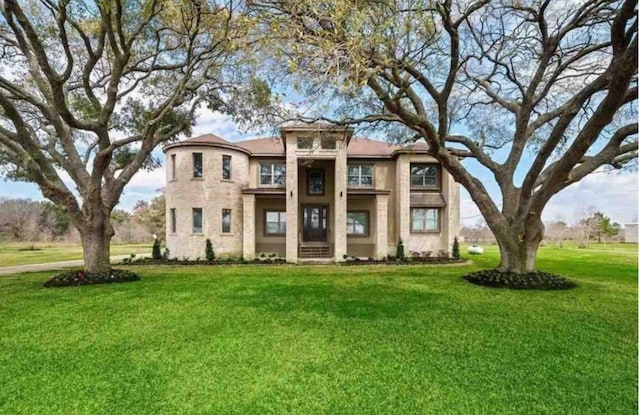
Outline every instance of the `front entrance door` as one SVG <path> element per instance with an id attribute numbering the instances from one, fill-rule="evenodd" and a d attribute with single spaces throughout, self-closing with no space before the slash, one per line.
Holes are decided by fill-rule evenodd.
<path id="1" fill-rule="evenodd" d="M 303 241 L 327 241 L 327 223 L 328 219 L 326 206 L 314 205 L 303 205 Z"/>

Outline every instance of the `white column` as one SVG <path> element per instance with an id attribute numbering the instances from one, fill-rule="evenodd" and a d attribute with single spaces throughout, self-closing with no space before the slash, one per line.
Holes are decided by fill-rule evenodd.
<path id="1" fill-rule="evenodd" d="M 382 259 L 386 258 L 388 250 L 387 248 L 388 244 L 388 195 L 377 194 L 376 197 L 376 234 L 375 241 L 376 239 L 375 251 L 376 259 Z"/>
<path id="2" fill-rule="evenodd" d="M 298 263 L 298 225 L 299 221 L 298 216 L 298 163 L 294 153 L 288 150 L 286 165 L 286 192 L 285 196 L 286 200 L 287 227 L 286 236 L 286 261 L 290 263 Z"/>
<path id="3" fill-rule="evenodd" d="M 254 194 L 242 194 L 243 202 L 243 258 L 246 260 L 251 260 L 255 258 L 255 202 L 256 198 Z"/>
<path id="4" fill-rule="evenodd" d="M 336 144 L 339 145 L 337 155 L 335 161 L 335 181 L 334 186 L 335 190 L 334 197 L 334 253 L 336 262 L 344 261 L 344 255 L 346 254 L 347 246 L 346 224 L 347 218 L 347 168 L 346 143 L 340 141 Z"/>

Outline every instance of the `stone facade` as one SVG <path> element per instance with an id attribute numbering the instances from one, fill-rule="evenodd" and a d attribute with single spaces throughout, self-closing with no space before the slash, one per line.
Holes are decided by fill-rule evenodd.
<path id="1" fill-rule="evenodd" d="M 291 263 L 316 256 L 341 261 L 346 255 L 379 258 L 394 254 L 398 240 L 402 239 L 407 251 L 450 251 L 453 240 L 459 229 L 459 186 L 446 171 L 438 167 L 438 187 L 433 189 L 415 189 L 411 183 L 411 167 L 414 162 L 437 166 L 437 161 L 428 154 L 424 145 L 404 148 L 373 140 L 351 138 L 352 131 L 328 126 L 303 125 L 283 129 L 281 137 L 250 140 L 233 143 L 212 135 L 203 136 L 166 146 L 164 150 L 167 158 L 166 196 L 167 206 L 167 246 L 172 257 L 204 258 L 205 239 L 211 239 L 217 256 L 242 256 L 247 259 L 268 255 L 281 256 Z M 438 213 L 438 228 L 418 233 L 412 226 L 412 209 L 436 209 Z M 373 173 L 372 183 L 365 186 L 349 187 L 348 172 L 351 165 L 370 166 Z M 270 173 L 272 165 L 286 166 L 286 178 L 280 183 L 265 184 L 271 177 L 261 178 L 261 171 Z M 267 217 L 278 217 L 277 211 L 286 219 L 286 232 L 268 231 Z M 193 209 L 202 209 L 202 232 L 194 232 Z M 194 153 L 202 155 L 202 177 L 194 177 Z M 359 220 L 366 218 L 363 224 L 357 223 L 359 231 L 347 231 L 348 216 L 352 221 L 355 214 Z M 230 157 L 231 179 L 223 179 L 223 160 Z M 223 209 L 231 215 L 230 227 L 223 229 Z M 311 191 L 310 179 L 319 182 L 321 178 L 321 192 Z"/>

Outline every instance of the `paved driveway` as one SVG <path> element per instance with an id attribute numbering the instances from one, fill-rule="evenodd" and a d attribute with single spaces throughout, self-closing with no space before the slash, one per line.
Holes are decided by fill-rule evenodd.
<path id="1" fill-rule="evenodd" d="M 83 266 L 83 260 L 70 260 L 68 261 L 63 261 L 38 264 L 32 264 L 4 267 L 0 267 L 0 275 L 7 275 L 28 272 L 33 272 L 55 270 L 65 268 Z M 110 257 L 112 262 L 121 260 L 130 257 L 130 255 L 118 255 Z M 136 258 L 144 257 L 146 254 L 136 254 Z"/>

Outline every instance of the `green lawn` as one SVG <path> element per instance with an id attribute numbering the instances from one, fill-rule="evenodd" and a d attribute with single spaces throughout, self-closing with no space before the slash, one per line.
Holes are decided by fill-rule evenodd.
<path id="1" fill-rule="evenodd" d="M 72 260 L 79 260 L 83 258 L 82 249 L 81 245 L 77 245 L 56 243 L 37 243 L 35 246 L 36 250 L 24 250 L 28 246 L 23 243 L 4 243 L 0 245 L 0 267 L 7 266 L 45 263 Z M 137 254 L 142 253 L 151 253 L 151 244 L 112 244 L 111 249 L 111 255 L 124 255 L 133 253 Z"/>
<path id="2" fill-rule="evenodd" d="M 577 290 L 554 292 L 494 290 L 471 285 L 458 278 L 467 271 L 496 265 L 495 247 L 468 266 L 338 267 L 334 266 L 136 267 L 144 279 L 133 283 L 45 290 L 39 286 L 51 273 L 36 273 L 0 278 L 0 414 L 526 414 L 637 414 L 637 245 L 634 250 L 590 250 L 543 248 L 540 254 L 541 269 L 566 275 L 579 283 Z"/>

